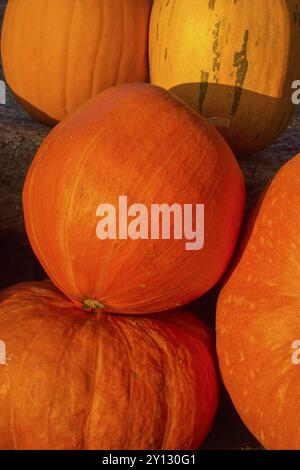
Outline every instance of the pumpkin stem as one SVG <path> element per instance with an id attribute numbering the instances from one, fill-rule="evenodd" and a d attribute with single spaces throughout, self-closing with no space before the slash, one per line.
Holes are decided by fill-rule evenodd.
<path id="1" fill-rule="evenodd" d="M 94 311 L 94 312 L 100 309 L 100 310 L 104 310 L 105 309 L 105 305 L 101 302 L 98 301 L 94 299 L 86 299 L 83 303 L 83 308 L 85 309 Z"/>

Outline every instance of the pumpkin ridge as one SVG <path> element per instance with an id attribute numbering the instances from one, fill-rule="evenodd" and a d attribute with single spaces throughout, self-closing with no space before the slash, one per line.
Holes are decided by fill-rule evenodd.
<path id="1" fill-rule="evenodd" d="M 16 389 L 13 400 L 12 399 L 11 411 L 9 420 L 10 424 L 11 435 L 13 442 L 14 446 L 14 450 L 20 450 L 18 443 L 18 439 L 16 431 L 16 422 L 15 418 L 18 398 L 21 394 L 21 387 L 17 386 Z M 22 373 L 23 366 L 32 347 L 39 338 L 45 333 L 43 329 L 37 333 L 32 341 L 28 344 L 27 349 L 23 354 L 22 357 L 19 368 L 19 372 L 17 382 L 20 386 L 21 381 L 20 377 Z M 46 324 L 46 331 L 48 327 Z"/>
<path id="2" fill-rule="evenodd" d="M 93 61 L 93 69 L 92 67 L 93 72 L 91 75 L 91 77 L 89 89 L 89 96 L 92 97 L 95 83 L 95 73 L 97 62 L 97 61 L 101 47 L 100 48 L 103 36 L 102 32 L 103 28 L 103 7 L 98 11 L 101 11 L 101 21 L 99 29 L 98 38 L 97 43 L 98 45 L 95 50 L 95 53 Z"/>
<path id="3" fill-rule="evenodd" d="M 94 340 L 94 344 L 92 357 L 93 357 L 91 370 L 93 370 L 91 379 L 91 383 L 90 404 L 86 415 L 86 419 L 84 427 L 83 434 L 84 447 L 85 447 L 85 443 L 89 442 L 89 438 L 91 425 L 91 420 L 94 398 L 96 392 L 95 387 L 96 380 L 98 367 L 99 348 L 100 336 L 99 319 L 99 315 L 96 315 L 97 326 L 95 329 Z"/>
<path id="4" fill-rule="evenodd" d="M 70 40 L 72 33 L 73 22 L 74 20 L 77 2 L 77 0 L 74 0 L 71 12 L 70 19 L 70 23 L 69 30 L 67 35 L 66 48 L 65 72 L 65 81 L 64 79 L 65 86 L 65 90 L 64 97 L 65 99 L 64 106 L 65 113 L 67 116 L 68 112 L 68 88 L 69 70 L 68 63 L 69 65 L 70 51 Z"/>
<path id="5" fill-rule="evenodd" d="M 77 333 L 81 333 L 84 328 L 90 319 L 88 317 L 81 326 L 74 325 L 74 328 L 67 340 L 66 344 L 61 355 L 57 361 L 57 366 L 55 369 L 53 384 L 53 390 L 51 394 L 51 398 L 49 400 L 47 419 L 48 427 L 47 427 L 49 444 L 52 445 L 51 432 L 49 433 L 51 430 L 51 416 L 52 406 L 54 405 L 55 401 L 56 386 L 60 376 L 59 371 L 63 364 L 63 360 L 71 349 L 73 339 L 74 340 Z M 53 449 L 55 445 L 55 442 L 53 442 Z M 83 442 L 85 442 L 84 439 L 83 437 Z M 81 447 L 84 448 L 84 445 Z"/>
<path id="6" fill-rule="evenodd" d="M 115 82 L 117 86 L 119 83 L 119 78 L 121 67 L 123 61 L 124 55 L 124 50 L 125 34 L 124 19 L 126 16 L 126 12 L 125 14 L 126 8 L 126 6 L 124 4 L 123 0 L 122 0 L 120 8 L 122 20 L 122 27 L 121 42 L 121 46 L 119 56 L 118 65 L 116 71 L 116 77 Z"/>
<path id="7" fill-rule="evenodd" d="M 163 448 L 166 446 L 167 438 L 167 430 L 169 426 L 169 414 L 168 409 L 169 397 L 167 384 L 168 368 L 168 355 L 161 345 L 160 343 L 163 342 L 165 346 L 162 330 L 158 327 L 151 332 L 148 330 L 144 330 L 140 327 L 143 326 L 137 321 L 137 327 L 140 333 L 144 336 L 148 337 L 158 352 L 159 354 L 161 366 L 161 396 L 164 396 L 161 399 L 161 407 L 162 411 L 160 414 L 160 418 L 164 412 L 166 419 L 163 421 L 162 419 L 160 422 L 162 428 L 159 437 L 159 442 L 155 444 L 157 448 Z M 171 350 L 171 343 L 167 343 L 167 347 Z"/>

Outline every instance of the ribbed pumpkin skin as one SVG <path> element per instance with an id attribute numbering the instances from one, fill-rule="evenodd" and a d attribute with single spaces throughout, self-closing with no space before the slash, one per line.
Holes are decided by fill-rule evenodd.
<path id="1" fill-rule="evenodd" d="M 219 129 L 237 155 L 247 155 L 262 149 L 275 140 L 287 126 L 291 117 L 294 107 L 291 100 L 293 80 L 299 79 L 300 73 L 299 48 L 300 38 L 300 0 L 200 0 L 154 0 L 150 29 L 150 71 L 152 83 L 162 86 L 176 94 L 208 118 L 221 118 Z"/>
<path id="2" fill-rule="evenodd" d="M 218 390 L 211 336 L 204 324 L 195 316 L 184 311 L 149 317 L 129 317 L 84 313 L 79 310 L 48 282 L 16 285 L 0 294 L 0 337 L 6 344 L 6 351 L 9 358 L 6 365 L 0 365 L 0 449 L 44 449 L 55 450 L 104 449 L 194 449 L 200 446 L 210 429 L 217 405 Z"/>
<path id="3" fill-rule="evenodd" d="M 104 305 L 106 311 L 122 313 L 146 313 L 169 310 L 194 300 L 214 285 L 224 273 L 232 256 L 240 229 L 244 206 L 244 183 L 242 174 L 230 149 L 215 129 L 202 120 L 200 116 L 163 89 L 147 84 L 130 84 L 104 91 L 59 125 L 50 133 L 40 148 L 28 173 L 24 187 L 23 200 L 26 227 L 33 249 L 53 282 L 80 307 L 87 300 L 96 300 Z M 187 251 L 185 238 L 174 240 L 172 221 L 171 239 L 154 239 L 148 229 L 149 239 L 98 240 L 95 229 L 101 218 L 95 216 L 97 207 L 104 203 L 113 204 L 117 211 L 117 223 L 121 222 L 118 216 L 119 196 L 128 196 L 128 206 L 137 203 L 144 204 L 149 211 L 152 204 L 192 204 L 195 212 L 195 204 L 205 204 L 205 237 L 203 250 Z"/>
<path id="4" fill-rule="evenodd" d="M 2 61 L 7 82 L 26 110 L 36 118 L 47 123 L 59 121 L 81 104 L 102 90 L 121 83 L 145 81 L 148 75 L 148 29 L 152 0 L 9 0 L 4 19 L 2 34 Z"/>
<path id="5" fill-rule="evenodd" d="M 292 364 L 293 342 L 300 339 L 300 302 L 299 298 L 300 230 L 300 154 L 281 169 L 266 192 L 246 233 L 244 249 L 240 254 L 239 261 L 223 289 L 218 302 L 217 315 L 217 346 L 221 372 L 228 391 L 241 417 L 249 429 L 266 448 L 275 450 L 300 449 L 299 416 L 298 410 L 300 402 L 299 366 Z"/>

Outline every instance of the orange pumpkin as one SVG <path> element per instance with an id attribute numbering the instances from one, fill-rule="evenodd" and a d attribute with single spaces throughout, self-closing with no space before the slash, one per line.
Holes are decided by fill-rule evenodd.
<path id="1" fill-rule="evenodd" d="M 210 332 L 196 316 L 182 311 L 161 316 L 141 317 L 110 316 L 102 313 L 92 314 L 81 312 L 47 281 L 39 283 L 20 284 L 0 293 L 0 336 L 6 347 L 6 365 L 0 365 L 0 447 L 5 450 L 10 449 L 86 450 L 93 449 L 195 449 L 201 444 L 210 429 L 217 404 L 218 388 Z"/>
<path id="2" fill-rule="evenodd" d="M 2 34 L 2 58 L 4 71 L 7 82 L 14 93 L 28 112 L 40 121 L 51 123 L 60 120 L 81 104 L 104 89 L 120 83 L 146 81 L 148 74 L 148 59 L 147 50 L 149 17 L 153 0 L 9 0 L 4 19 Z"/>
<path id="3" fill-rule="evenodd" d="M 26 228 L 34 251 L 53 282 L 78 306 L 121 313 L 147 313 L 172 309 L 193 300 L 211 288 L 222 276 L 230 261 L 240 229 L 244 206 L 244 183 L 242 174 L 231 151 L 221 136 L 196 113 L 163 89 L 147 84 L 130 84 L 107 90 L 92 100 L 55 128 L 48 136 L 37 153 L 26 180 L 23 195 Z M 197 237 L 205 230 L 203 249 L 188 249 L 185 234 L 177 240 L 175 233 L 182 221 L 175 226 L 175 216 L 169 213 L 170 238 L 164 238 L 160 229 L 158 239 L 153 239 L 149 219 L 153 204 L 165 204 L 171 209 L 175 203 L 181 212 L 186 203 L 194 210 L 192 223 L 196 223 L 196 204 L 205 204 L 205 227 L 199 226 Z M 135 237 L 122 238 L 119 232 L 115 238 L 99 239 L 95 230 L 102 219 L 96 215 L 99 205 L 110 204 L 116 209 L 117 225 L 125 224 L 118 215 L 119 197 L 128 197 L 128 208 L 135 204 L 142 204 L 149 212 L 146 238 L 141 232 Z"/>
<path id="4" fill-rule="evenodd" d="M 300 422 L 298 414 L 299 400 L 300 326 L 299 312 L 300 254 L 300 154 L 281 169 L 265 193 L 248 227 L 242 249 L 235 267 L 224 287 L 219 298 L 217 312 L 217 343 L 221 372 L 228 391 L 241 417 L 249 429 L 267 449 L 300 449 Z"/>

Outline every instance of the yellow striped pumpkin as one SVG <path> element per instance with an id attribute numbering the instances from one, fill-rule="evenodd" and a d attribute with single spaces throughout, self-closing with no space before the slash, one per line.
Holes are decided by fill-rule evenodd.
<path id="1" fill-rule="evenodd" d="M 264 148 L 278 137 L 289 123 L 294 107 L 292 103 L 292 82 L 300 77 L 300 0 L 154 0 L 150 29 L 150 63 L 152 83 L 162 86 L 173 92 L 217 125 L 225 138 L 237 154 L 249 154 Z"/>

